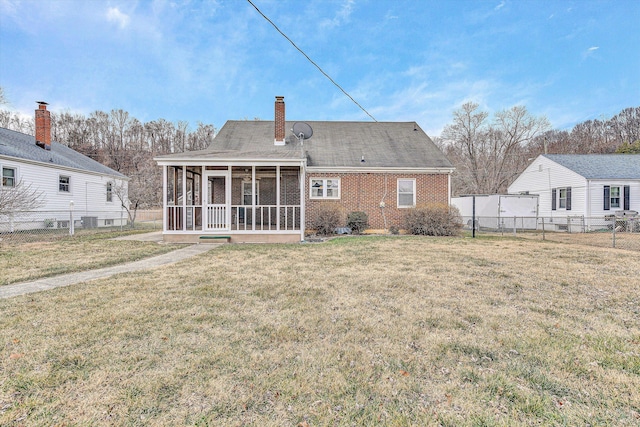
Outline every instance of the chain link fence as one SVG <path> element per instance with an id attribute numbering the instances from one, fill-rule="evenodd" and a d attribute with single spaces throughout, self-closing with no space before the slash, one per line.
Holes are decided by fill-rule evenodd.
<path id="1" fill-rule="evenodd" d="M 549 217 L 475 217 L 475 235 L 490 235 L 513 236 L 578 244 L 640 251 L 640 216 L 624 217 L 612 215 L 603 217 L 595 217 L 573 216 L 557 218 Z M 463 229 L 473 234 L 474 218 L 465 216 L 463 220 Z"/>
<path id="2" fill-rule="evenodd" d="M 70 210 L 64 211 L 25 211 L 0 214 L 0 247 L 32 242 L 50 241 L 73 235 L 82 235 L 125 230 L 133 228 L 126 212 L 102 211 L 85 211 L 81 212 Z M 137 212 L 134 223 L 135 229 L 162 230 L 162 210 L 146 210 Z"/>

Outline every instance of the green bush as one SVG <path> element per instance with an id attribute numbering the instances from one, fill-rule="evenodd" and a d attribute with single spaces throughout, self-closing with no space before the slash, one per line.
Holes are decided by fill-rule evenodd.
<path id="1" fill-rule="evenodd" d="M 321 203 L 312 215 L 309 224 L 311 229 L 315 229 L 317 234 L 322 235 L 327 235 L 334 234 L 336 228 L 342 224 L 342 212 L 340 206 L 336 203 Z"/>
<path id="2" fill-rule="evenodd" d="M 415 235 L 444 236 L 458 236 L 462 228 L 462 223 L 460 213 L 456 207 L 442 204 L 433 204 L 429 205 L 420 206 L 407 210 L 404 219 L 404 225 L 407 233 Z"/>
<path id="3" fill-rule="evenodd" d="M 364 212 L 360 211 L 356 211 L 348 214 L 347 219 L 347 226 L 351 228 L 353 234 L 360 234 L 369 226 L 368 221 L 368 215 Z"/>
<path id="4" fill-rule="evenodd" d="M 398 235 L 399 233 L 399 227 L 395 225 L 393 225 L 389 227 L 389 230 L 392 235 Z"/>

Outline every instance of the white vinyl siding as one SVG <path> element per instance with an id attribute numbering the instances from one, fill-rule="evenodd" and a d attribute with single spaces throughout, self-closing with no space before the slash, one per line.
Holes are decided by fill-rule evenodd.
<path id="1" fill-rule="evenodd" d="M 42 198 L 42 204 L 37 211 L 68 211 L 70 202 L 74 201 L 74 210 L 80 215 L 88 214 L 88 212 L 104 212 L 104 217 L 113 218 L 117 224 L 122 215 L 120 203 L 110 203 L 106 201 L 105 190 L 107 182 L 112 182 L 112 189 L 122 187 L 127 188 L 127 181 L 116 177 L 85 172 L 53 166 L 22 162 L 18 160 L 1 158 L 2 168 L 16 169 L 16 183 L 21 182 L 26 186 L 30 186 L 34 190 L 38 191 Z M 70 178 L 70 192 L 59 192 L 59 176 L 66 176 Z M 102 213 L 98 216 L 102 218 Z"/>

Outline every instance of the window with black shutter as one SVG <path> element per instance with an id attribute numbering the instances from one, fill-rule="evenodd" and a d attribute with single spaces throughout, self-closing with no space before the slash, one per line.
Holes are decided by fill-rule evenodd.
<path id="1" fill-rule="evenodd" d="M 551 208 L 552 210 L 556 210 L 556 199 L 557 191 L 554 187 L 551 192 Z"/>
<path id="2" fill-rule="evenodd" d="M 625 187 L 624 185 L 624 195 L 623 193 L 624 202 L 623 200 L 624 205 L 623 209 L 626 210 L 630 210 L 630 186 L 626 185 Z"/>
<path id="3" fill-rule="evenodd" d="M 566 210 L 571 210 L 571 203 L 572 189 L 571 187 L 567 187 L 566 190 Z"/>
<path id="4" fill-rule="evenodd" d="M 604 210 L 610 210 L 610 186 L 604 186 L 604 192 L 603 196 L 604 202 Z"/>

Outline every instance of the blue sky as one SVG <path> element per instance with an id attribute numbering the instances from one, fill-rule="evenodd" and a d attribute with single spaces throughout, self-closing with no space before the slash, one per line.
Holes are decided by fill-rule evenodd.
<path id="1" fill-rule="evenodd" d="M 610 117 L 626 107 L 640 106 L 640 0 L 596 1 L 553 1 L 493 0 L 489 1 L 319 0 L 253 0 L 260 9 L 378 121 L 417 121 L 429 135 L 438 136 L 462 102 L 475 101 L 490 113 L 523 104 L 535 116 L 545 115 L 555 128 L 564 129 L 589 119 Z M 0 83 L 13 109 L 31 115 L 39 100 L 48 101 L 53 112 L 71 111 L 87 115 L 96 110 L 122 109 L 144 122 L 161 118 L 174 122 L 185 119 L 194 129 L 198 120 L 220 128 L 227 119 L 273 119 L 274 96 L 285 96 L 287 120 L 367 120 L 371 119 L 314 67 L 245 0 L 162 0 L 152 1 L 0 0 Z"/>

